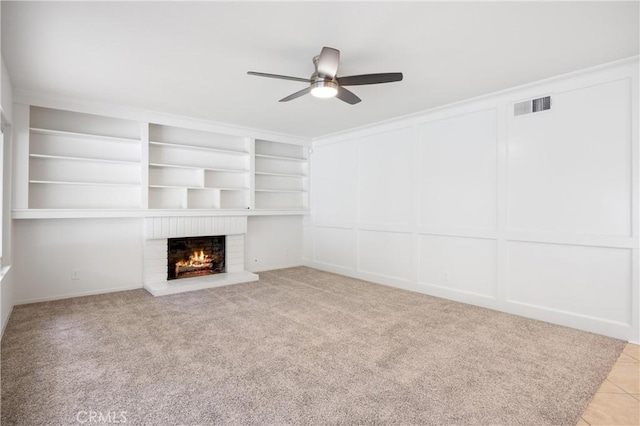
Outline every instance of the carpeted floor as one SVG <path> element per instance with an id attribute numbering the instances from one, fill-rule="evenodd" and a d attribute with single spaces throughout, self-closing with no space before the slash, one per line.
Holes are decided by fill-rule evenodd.
<path id="1" fill-rule="evenodd" d="M 614 339 L 300 267 L 261 273 L 259 282 L 156 298 L 140 290 L 15 307 L 2 342 L 2 425 L 89 424 L 90 417 L 130 424 L 162 425 L 249 424 L 272 425 L 293 424 L 574 425 L 625 345 Z"/>

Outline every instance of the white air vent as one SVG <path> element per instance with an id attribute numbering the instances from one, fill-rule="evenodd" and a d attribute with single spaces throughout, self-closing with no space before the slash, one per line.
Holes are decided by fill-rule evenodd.
<path id="1" fill-rule="evenodd" d="M 538 112 L 548 110 L 551 108 L 551 97 L 549 96 L 534 99 L 520 102 L 514 104 L 514 116 L 518 116 Z"/>

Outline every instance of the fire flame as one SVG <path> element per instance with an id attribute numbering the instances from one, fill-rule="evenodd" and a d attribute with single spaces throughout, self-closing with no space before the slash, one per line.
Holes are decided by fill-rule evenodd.
<path id="1" fill-rule="evenodd" d="M 194 252 L 193 256 L 190 256 L 190 260 L 198 261 L 202 261 L 206 258 L 205 257 L 203 250 L 202 249 L 198 255 L 198 251 Z"/>
<path id="2" fill-rule="evenodd" d="M 214 261 L 219 260 L 220 256 L 215 255 L 214 253 L 206 254 L 203 248 L 199 250 L 196 250 L 190 255 L 188 259 L 180 260 L 175 263 L 175 278 L 183 278 L 191 276 L 198 276 L 203 274 L 216 273 L 213 269 L 214 267 Z"/>
<path id="3" fill-rule="evenodd" d="M 198 267 L 209 266 L 212 260 L 209 255 L 205 255 L 204 251 L 200 250 L 199 252 L 197 251 L 194 252 L 192 256 L 191 254 L 188 261 L 184 260 L 176 262 L 176 267 L 183 266 L 191 266 Z"/>

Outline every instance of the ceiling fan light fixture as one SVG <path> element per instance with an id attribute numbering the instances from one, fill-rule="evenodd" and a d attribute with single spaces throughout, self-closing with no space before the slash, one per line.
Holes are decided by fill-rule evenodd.
<path id="1" fill-rule="evenodd" d="M 323 98 L 330 98 L 336 96 L 338 91 L 338 86 L 335 82 L 331 81 L 320 80 L 312 83 L 311 88 L 311 93 L 314 97 Z"/>
<path id="2" fill-rule="evenodd" d="M 251 71 L 247 72 L 250 75 L 308 83 L 307 87 L 279 100 L 279 102 L 288 102 L 310 93 L 316 98 L 328 98 L 335 97 L 352 106 L 362 101 L 359 97 L 343 86 L 352 86 L 367 85 L 402 81 L 403 76 L 400 72 L 390 73 L 366 74 L 337 77 L 340 58 L 340 50 L 324 46 L 319 56 L 313 58 L 315 71 L 309 79 Z"/>

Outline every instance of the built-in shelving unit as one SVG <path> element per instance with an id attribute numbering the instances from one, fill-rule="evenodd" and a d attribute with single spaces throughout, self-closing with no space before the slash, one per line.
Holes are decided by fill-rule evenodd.
<path id="1" fill-rule="evenodd" d="M 149 126 L 149 209 L 250 209 L 249 183 L 250 163 L 249 138 L 155 124 Z"/>
<path id="2" fill-rule="evenodd" d="M 255 209 L 306 209 L 308 205 L 308 148 L 301 146 L 257 139 L 255 143 Z"/>
<path id="3" fill-rule="evenodd" d="M 16 180 L 18 199 L 14 213 L 15 218 L 106 217 L 144 217 L 173 212 L 219 214 L 271 215 L 276 214 L 300 214 L 308 209 L 308 148 L 300 142 L 269 141 L 246 136 L 234 129 L 227 135 L 224 127 L 178 120 L 183 126 L 144 122 L 37 106 L 20 105 L 18 109 L 16 129 L 20 128 L 16 150 Z"/>
<path id="4" fill-rule="evenodd" d="M 140 125 L 136 122 L 67 111 L 36 107 L 31 107 L 30 113 L 29 164 L 29 192 L 28 205 L 30 209 L 123 209 L 140 208 L 141 145 L 140 134 Z"/>

